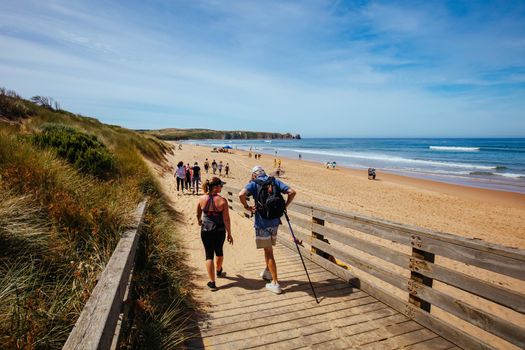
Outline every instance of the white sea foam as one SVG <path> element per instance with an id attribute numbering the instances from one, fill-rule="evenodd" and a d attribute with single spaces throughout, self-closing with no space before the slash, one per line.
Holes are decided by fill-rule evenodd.
<path id="1" fill-rule="evenodd" d="M 498 175 L 511 178 L 525 178 L 525 174 L 506 173 L 499 173 L 495 174 Z"/>
<path id="2" fill-rule="evenodd" d="M 468 169 L 472 169 L 493 170 L 497 168 L 494 166 L 488 166 L 476 164 L 459 163 L 451 162 L 445 162 L 428 160 L 414 159 L 398 157 L 394 157 L 380 154 L 364 153 L 343 152 L 315 150 L 302 150 L 294 149 L 295 152 L 319 155 L 335 157 L 340 157 L 372 160 L 395 163 L 402 163 L 415 164 L 438 167 L 463 168 Z"/>
<path id="3" fill-rule="evenodd" d="M 478 147 L 462 147 L 444 146 L 430 146 L 428 147 L 432 150 L 447 151 L 466 152 L 473 152 L 478 151 L 481 149 Z"/>

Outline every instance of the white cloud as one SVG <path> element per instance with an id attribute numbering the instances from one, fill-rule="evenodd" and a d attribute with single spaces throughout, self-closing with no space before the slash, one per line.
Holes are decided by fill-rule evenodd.
<path id="1" fill-rule="evenodd" d="M 54 1 L 10 8 L 0 15 L 0 83 L 27 95 L 39 94 L 51 95 L 71 110 L 98 117 L 107 122 L 118 121 L 128 127 L 145 128 L 187 126 L 300 132 L 307 135 L 348 135 L 354 136 L 423 135 L 446 136 L 461 132 L 490 133 L 491 115 L 512 119 L 524 107 L 523 88 L 505 96 L 487 90 L 496 84 L 523 83 L 523 71 L 511 71 L 487 78 L 480 73 L 511 66 L 523 66 L 523 42 L 519 35 L 509 35 L 505 40 L 493 44 L 499 52 L 486 55 L 492 48 L 486 37 L 496 42 L 501 30 L 479 24 L 483 37 L 476 36 L 474 28 L 459 30 L 458 24 L 438 8 L 439 16 L 432 16 L 429 6 L 410 9 L 373 3 L 366 8 L 340 13 L 337 7 L 315 2 L 299 3 L 233 1 L 228 3 L 213 1 L 191 3 L 163 2 L 166 11 L 157 11 L 151 3 L 138 8 L 92 3 Z M 453 85 L 472 85 L 480 88 L 453 94 L 430 93 L 428 86 Z M 480 123 L 471 126 L 471 115 L 479 116 Z"/>

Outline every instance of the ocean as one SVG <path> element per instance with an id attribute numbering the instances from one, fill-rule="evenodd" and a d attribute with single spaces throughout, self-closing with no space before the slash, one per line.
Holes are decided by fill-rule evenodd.
<path id="1" fill-rule="evenodd" d="M 299 140 L 194 140 L 189 143 L 219 147 L 230 145 L 233 149 L 247 150 L 276 157 L 289 157 L 297 160 L 300 154 L 302 159 L 323 163 L 335 161 L 337 165 L 356 169 L 376 168 L 379 178 L 381 172 L 385 172 L 426 179 L 475 187 L 515 192 L 525 193 L 525 138 L 511 138 L 470 139 L 444 138 L 417 139 L 375 138 L 366 139 L 357 138 L 306 138 Z"/>

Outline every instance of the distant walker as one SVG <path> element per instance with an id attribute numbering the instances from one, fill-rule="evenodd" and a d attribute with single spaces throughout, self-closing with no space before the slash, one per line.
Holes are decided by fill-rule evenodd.
<path id="1" fill-rule="evenodd" d="M 376 178 L 376 172 L 375 168 L 368 168 L 368 179 L 371 180 L 375 180 Z"/>

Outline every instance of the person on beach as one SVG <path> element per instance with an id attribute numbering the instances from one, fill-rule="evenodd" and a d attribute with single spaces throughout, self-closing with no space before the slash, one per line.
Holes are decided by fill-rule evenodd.
<path id="1" fill-rule="evenodd" d="M 274 218 L 266 218 L 262 216 L 267 216 L 261 211 L 264 207 L 260 200 L 264 195 L 263 190 L 275 193 L 284 193 L 288 195 L 284 206 L 286 207 L 291 203 L 296 194 L 294 190 L 284 183 L 277 179 L 268 177 L 262 167 L 258 165 L 252 169 L 251 180 L 239 194 L 239 198 L 245 209 L 249 210 L 255 214 L 254 226 L 255 230 L 255 239 L 257 249 L 264 249 L 264 254 L 266 265 L 265 270 L 261 272 L 260 276 L 266 280 L 271 280 L 271 282 L 266 284 L 266 289 L 277 294 L 281 294 L 282 290 L 278 282 L 277 267 L 273 252 L 273 247 L 276 243 L 278 227 L 281 222 L 280 217 Z M 247 196 L 253 196 L 255 200 L 255 206 L 249 206 L 247 203 Z"/>
<path id="2" fill-rule="evenodd" d="M 204 168 L 207 175 L 209 172 L 209 165 L 210 167 L 209 162 L 207 157 L 204 163 Z"/>
<path id="3" fill-rule="evenodd" d="M 181 189 L 184 194 L 185 177 L 186 176 L 185 171 L 184 163 L 181 161 L 179 161 L 174 175 L 175 175 L 177 184 L 177 191 L 178 193 Z"/>
<path id="4" fill-rule="evenodd" d="M 280 176 L 282 172 L 282 170 L 280 166 L 280 165 L 279 165 L 275 173 L 277 177 L 281 177 Z"/>
<path id="5" fill-rule="evenodd" d="M 185 168 L 185 186 L 187 191 L 189 191 L 191 187 L 192 177 L 192 170 L 189 163 L 188 162 Z"/>
<path id="6" fill-rule="evenodd" d="M 376 170 L 373 168 L 368 168 L 368 179 L 371 180 L 375 180 L 376 178 Z"/>
<path id="7" fill-rule="evenodd" d="M 217 163 L 215 159 L 212 161 L 212 165 L 211 163 L 213 173 L 215 176 L 217 169 Z"/>
<path id="8" fill-rule="evenodd" d="M 221 160 L 218 165 L 219 175 L 221 176 L 222 174 L 223 164 Z"/>
<path id="9" fill-rule="evenodd" d="M 199 193 L 199 189 L 200 181 L 201 175 L 200 177 L 201 170 L 199 166 L 198 167 L 198 162 L 195 162 L 193 167 L 192 170 L 192 193 L 198 195 Z"/>
<path id="10" fill-rule="evenodd" d="M 302 156 L 300 153 L 298 156 L 299 160 L 302 160 Z"/>
<path id="11" fill-rule="evenodd" d="M 199 226 L 201 226 L 201 239 L 205 249 L 206 263 L 206 267 L 209 279 L 207 286 L 212 291 L 217 290 L 215 281 L 215 277 L 224 277 L 225 273 L 222 268 L 223 262 L 223 245 L 226 238 L 229 243 L 233 246 L 233 239 L 231 233 L 229 210 L 227 200 L 220 195 L 222 187 L 225 183 L 217 177 L 214 177 L 210 180 L 206 180 L 202 187 L 204 195 L 200 197 L 197 205 L 196 214 Z M 214 267 L 214 255 L 216 256 Z"/>
<path id="12" fill-rule="evenodd" d="M 225 173 L 226 177 L 229 177 L 229 172 L 230 166 L 229 168 L 229 163 L 227 162 L 225 166 Z"/>

